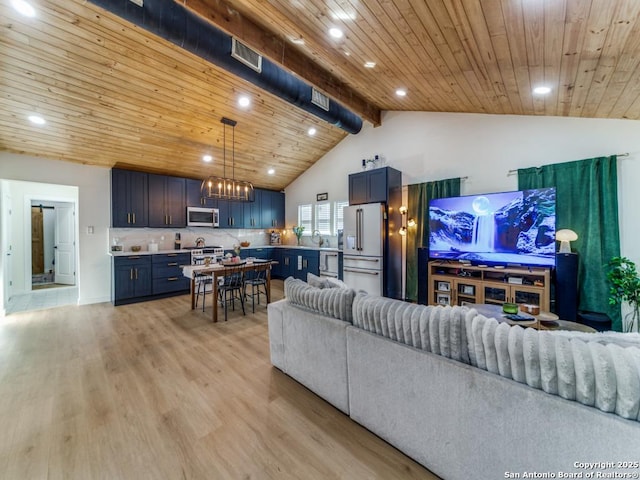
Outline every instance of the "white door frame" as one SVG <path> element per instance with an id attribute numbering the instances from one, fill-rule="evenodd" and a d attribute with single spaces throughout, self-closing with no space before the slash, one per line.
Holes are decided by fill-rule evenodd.
<path id="1" fill-rule="evenodd" d="M 25 243 L 24 250 L 24 271 L 29 273 L 24 280 L 24 290 L 28 292 L 32 290 L 32 278 L 30 273 L 32 264 L 31 243 L 31 207 L 33 202 L 46 202 L 67 203 L 72 204 L 75 213 L 74 218 L 74 236 L 75 240 L 74 251 L 76 278 L 75 286 L 79 288 L 79 241 L 78 202 L 76 198 L 51 195 L 37 195 L 31 194 L 24 197 L 24 218 L 23 222 L 24 230 L 24 239 Z"/>
<path id="2" fill-rule="evenodd" d="M 0 317 L 5 317 L 8 303 L 12 293 L 12 254 L 11 219 L 12 199 L 6 180 L 0 180 L 0 204 L 1 212 L 0 216 L 1 220 L 0 225 L 0 282 L 2 285 L 0 293 Z"/>

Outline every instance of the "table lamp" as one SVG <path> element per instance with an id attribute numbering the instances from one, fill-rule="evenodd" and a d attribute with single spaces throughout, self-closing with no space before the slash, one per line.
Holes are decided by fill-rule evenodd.
<path id="1" fill-rule="evenodd" d="M 573 231 L 569 229 L 562 229 L 557 231 L 555 236 L 556 240 L 561 242 L 560 245 L 559 253 L 571 253 L 570 242 L 578 239 L 578 235 Z"/>

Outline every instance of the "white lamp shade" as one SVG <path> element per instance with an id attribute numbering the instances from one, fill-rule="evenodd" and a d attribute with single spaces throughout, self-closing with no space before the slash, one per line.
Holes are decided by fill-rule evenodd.
<path id="1" fill-rule="evenodd" d="M 559 252 L 562 253 L 571 253 L 570 242 L 578 239 L 577 233 L 569 229 L 562 229 L 557 231 L 555 236 L 556 240 L 561 242 Z"/>

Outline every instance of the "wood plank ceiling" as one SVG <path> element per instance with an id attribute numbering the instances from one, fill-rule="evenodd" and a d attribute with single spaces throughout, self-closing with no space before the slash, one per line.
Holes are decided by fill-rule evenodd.
<path id="1" fill-rule="evenodd" d="M 381 110 L 401 110 L 640 119 L 640 1 L 634 0 L 211 0 L 183 0 L 179 2 L 307 81 L 375 125 Z M 32 19 L 20 15 L 11 7 L 12 0 L 0 0 L 0 150 L 107 167 L 115 165 L 195 178 L 208 174 L 223 175 L 222 116 L 235 119 L 235 176 L 265 188 L 282 189 L 338 143 L 348 134 L 198 57 L 84 0 L 31 0 L 38 14 Z M 46 126 L 32 126 L 25 118 L 35 112 L 47 119 Z M 338 26 L 345 34 L 339 41 L 328 37 L 327 30 Z M 240 95 L 251 97 L 251 106 L 245 110 L 236 105 Z M 537 86 L 550 86 L 551 93 L 542 97 L 531 92 Z M 226 175 L 231 176 L 231 144 L 227 141 Z M 208 152 L 216 158 L 212 164 L 203 164 L 201 157 Z M 306 133 L 312 125 L 318 131 L 314 137 Z M 407 90 L 404 98 L 394 94 L 400 88 Z M 277 171 L 272 177 L 265 172 L 270 166 Z M 365 62 L 375 62 L 375 68 L 365 68 Z"/>

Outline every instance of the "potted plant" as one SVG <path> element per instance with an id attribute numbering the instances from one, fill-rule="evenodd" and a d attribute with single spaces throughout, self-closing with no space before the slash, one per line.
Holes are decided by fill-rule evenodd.
<path id="1" fill-rule="evenodd" d="M 305 227 L 303 226 L 294 226 L 293 229 L 292 229 L 297 238 L 297 245 L 301 245 L 301 238 L 303 234 Z"/>
<path id="2" fill-rule="evenodd" d="M 609 305 L 617 305 L 626 302 L 631 307 L 631 311 L 625 316 L 625 321 L 622 328 L 626 332 L 638 332 L 640 312 L 640 279 L 637 272 L 635 263 L 627 258 L 623 257 L 613 257 L 609 263 L 609 271 L 606 276 L 611 285 L 610 290 Z"/>

